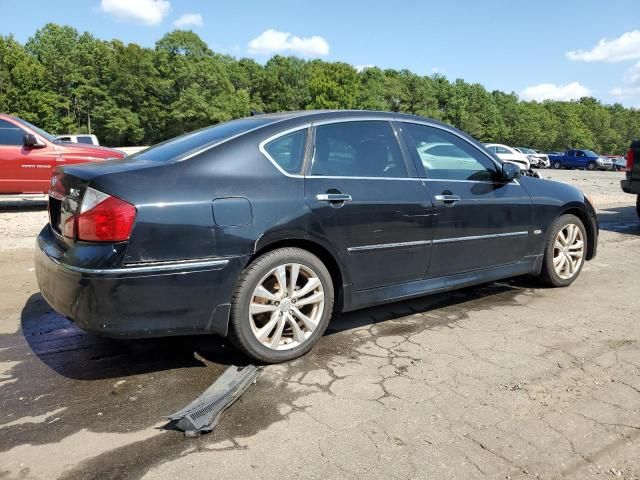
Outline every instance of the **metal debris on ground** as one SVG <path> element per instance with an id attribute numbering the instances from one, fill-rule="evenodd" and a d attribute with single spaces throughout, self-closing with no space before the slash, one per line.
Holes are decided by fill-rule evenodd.
<path id="1" fill-rule="evenodd" d="M 230 407 L 257 378 L 260 373 L 261 369 L 252 364 L 243 367 L 229 366 L 219 378 L 198 397 L 186 407 L 177 412 L 166 417 L 172 421 L 163 428 L 171 430 L 182 430 L 188 438 L 212 431 L 216 425 L 223 411 Z"/>

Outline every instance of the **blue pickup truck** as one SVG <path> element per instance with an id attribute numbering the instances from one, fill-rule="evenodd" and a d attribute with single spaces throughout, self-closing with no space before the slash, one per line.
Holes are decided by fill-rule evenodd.
<path id="1" fill-rule="evenodd" d="M 590 150 L 582 150 L 576 149 L 566 151 L 565 153 L 560 155 L 549 154 L 549 158 L 552 168 L 556 169 L 569 168 L 574 168 L 592 170 L 610 170 L 614 168 L 612 160 L 608 158 L 601 156 Z"/>

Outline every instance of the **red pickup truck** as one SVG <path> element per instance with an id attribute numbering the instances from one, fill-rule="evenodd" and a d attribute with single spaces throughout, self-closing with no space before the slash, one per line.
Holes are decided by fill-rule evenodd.
<path id="1" fill-rule="evenodd" d="M 57 140 L 53 136 L 23 120 L 16 117 L 0 113 L 0 194 L 12 194 L 45 193 L 49 190 L 52 172 L 57 166 L 103 160 L 111 158 L 122 158 L 126 155 L 118 150 L 92 145 L 68 143 Z"/>

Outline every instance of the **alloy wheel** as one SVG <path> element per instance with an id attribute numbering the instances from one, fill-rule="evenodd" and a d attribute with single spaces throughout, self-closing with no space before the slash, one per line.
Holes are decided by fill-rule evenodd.
<path id="1" fill-rule="evenodd" d="M 565 280 L 571 279 L 578 272 L 583 261 L 585 248 L 583 235 L 581 230 L 576 224 L 566 224 L 558 233 L 554 243 L 553 264 L 556 274 L 561 278 Z"/>
<path id="2" fill-rule="evenodd" d="M 275 267 L 262 278 L 254 290 L 249 308 L 249 320 L 252 332 L 256 338 L 262 345 L 275 350 L 286 350 L 294 348 L 306 342 L 311 336 L 321 321 L 324 309 L 325 297 L 322 283 L 318 275 L 310 268 L 304 265 L 296 263 L 287 263 Z"/>

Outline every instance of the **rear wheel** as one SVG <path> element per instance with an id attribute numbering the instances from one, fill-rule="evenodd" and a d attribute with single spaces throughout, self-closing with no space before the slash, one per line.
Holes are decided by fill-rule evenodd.
<path id="1" fill-rule="evenodd" d="M 325 331 L 333 311 L 334 295 L 332 279 L 325 265 L 315 256 L 308 251 L 297 248 L 281 248 L 265 254 L 253 261 L 242 274 L 238 282 L 232 301 L 230 328 L 230 340 L 244 353 L 256 360 L 267 363 L 278 363 L 299 357 L 311 349 Z"/>
<path id="2" fill-rule="evenodd" d="M 562 163 L 559 161 L 554 161 L 553 164 L 553 168 L 556 169 L 561 169 L 562 167 Z"/>
<path id="3" fill-rule="evenodd" d="M 568 213 L 557 218 L 550 227 L 547 242 L 545 249 L 541 278 L 549 285 L 555 287 L 562 287 L 570 285 L 578 276 L 582 269 L 585 261 L 587 241 L 586 230 L 581 220 L 575 216 Z"/>

